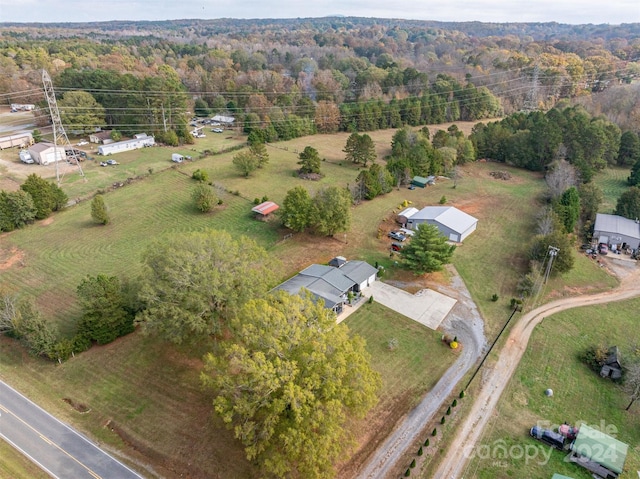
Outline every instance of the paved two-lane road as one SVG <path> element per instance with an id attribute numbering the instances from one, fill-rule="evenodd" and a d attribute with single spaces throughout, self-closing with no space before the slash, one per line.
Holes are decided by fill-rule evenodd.
<path id="1" fill-rule="evenodd" d="M 53 477 L 61 479 L 142 479 L 142 477 L 109 455 L 83 436 L 64 424 L 0 380 L 0 436 L 36 464 Z"/>

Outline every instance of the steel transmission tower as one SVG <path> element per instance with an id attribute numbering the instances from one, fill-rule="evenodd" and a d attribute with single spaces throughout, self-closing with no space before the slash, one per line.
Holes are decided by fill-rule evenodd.
<path id="1" fill-rule="evenodd" d="M 525 112 L 529 112 L 538 110 L 538 103 L 539 81 L 539 67 L 540 66 L 536 65 L 533 71 L 533 75 L 531 87 L 527 93 L 524 104 L 523 109 Z"/>
<path id="2" fill-rule="evenodd" d="M 560 251 L 559 248 L 553 246 L 549 246 L 548 253 L 549 257 L 546 269 L 544 276 L 544 283 L 546 284 L 547 281 L 549 277 L 553 262 L 559 251 Z"/>
<path id="3" fill-rule="evenodd" d="M 47 71 L 43 69 L 42 74 L 45 95 L 49 108 L 52 121 L 53 137 L 55 155 L 56 179 L 58 186 L 60 186 L 64 173 L 61 176 L 58 162 L 58 145 L 66 149 L 71 146 L 62 122 L 58 108 L 52 81 Z M 74 150 L 70 148 L 67 154 L 67 161 L 77 167 L 81 176 L 86 179 L 80 164 L 80 160 Z"/>

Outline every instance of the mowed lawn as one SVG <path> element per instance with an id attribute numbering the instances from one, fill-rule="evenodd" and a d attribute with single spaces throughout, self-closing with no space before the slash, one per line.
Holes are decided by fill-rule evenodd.
<path id="1" fill-rule="evenodd" d="M 614 428 L 616 438 L 630 445 L 623 478 L 635 478 L 640 467 L 640 404 L 634 404 L 629 411 L 625 411 L 630 399 L 619 385 L 601 378 L 580 360 L 580 356 L 588 346 L 597 344 L 616 345 L 621 349 L 622 360 L 630 355 L 630 350 L 638 346 L 637 335 L 629 334 L 637 330 L 637 312 L 640 307 L 640 300 L 623 302 L 569 310 L 546 318 L 535 330 L 523 359 L 499 402 L 497 413 L 488 426 L 482 441 L 484 447 L 492 447 L 502 440 L 508 449 L 540 444 L 528 437 L 528 430 L 540 420 L 557 425 L 566 421 L 572 424 L 583 422 L 593 426 Z M 586 471 L 564 461 L 565 454 L 555 451 L 548 464 L 539 464 L 537 460 L 511 459 L 499 461 L 494 458 L 473 460 L 465 473 L 466 478 L 497 479 L 519 477 L 534 479 L 548 479 L 555 472 L 579 479 L 591 478 Z M 544 392 L 547 387 L 554 391 L 553 397 L 546 397 Z"/>
<path id="2" fill-rule="evenodd" d="M 0 439 L 0 477 L 4 478 L 19 479 L 47 479 L 51 477 L 44 472 L 20 453 L 4 440 Z"/>
<path id="3" fill-rule="evenodd" d="M 393 222 L 405 199 L 418 208 L 437 204 L 443 195 L 447 202 L 479 218 L 478 229 L 455 252 L 453 260 L 487 321 L 486 334 L 490 339 L 509 314 L 508 304 L 517 282 L 526 267 L 526 253 L 544 184 L 538 175 L 493 163 L 473 163 L 462 167 L 463 177 L 454 190 L 450 181 L 442 178 L 433 188 L 410 190 L 404 188 L 353 208 L 352 229 L 333 238 L 320 238 L 305 234 L 290 234 L 275 221 L 257 222 L 250 213 L 254 198 L 266 196 L 279 203 L 291 187 L 302 184 L 312 192 L 323 186 L 352 184 L 359 171 L 357 166 L 341 161 L 346 135 L 322 135 L 269 146 L 270 163 L 247 179 L 239 176 L 232 164 L 233 152 L 208 157 L 149 174 L 144 163 L 120 179 L 144 174 L 144 178 L 107 193 L 105 197 L 113 222 L 105 227 L 92 224 L 89 200 L 28 228 L 0 236 L 1 285 L 35 297 L 42 314 L 58 323 L 64 333 L 72 333 L 79 312 L 75 303 L 75 290 L 83 276 L 101 273 L 132 277 L 140 271 L 142 254 L 152 240 L 176 233 L 216 228 L 251 237 L 283 262 L 282 279 L 313 262 L 325 262 L 337 254 L 379 263 L 387 268 L 386 278 L 408 277 L 389 255 L 389 240 L 383 232 L 395 226 Z M 0 376 L 106 444 L 135 456 L 137 451 L 159 468 L 188 468 L 182 461 L 188 456 L 193 477 L 251 477 L 257 473 L 243 458 L 242 448 L 220 424 L 211 421 L 210 397 L 200 390 L 198 377 L 202 355 L 211 345 L 177 348 L 136 333 L 104 347 L 94 348 L 59 366 L 29 357 L 13 340 L 1 340 Z M 448 349 L 442 353 L 438 335 L 376 306 L 364 305 L 362 320 L 356 315 L 346 323 L 367 340 L 375 366 L 384 377 L 379 417 L 399 417 L 408 411 L 419 395 L 433 385 L 449 363 Z M 197 168 L 207 171 L 225 203 L 211 214 L 203 215 L 192 207 L 190 195 L 195 182 L 189 176 Z M 323 179 L 316 183 L 294 177 L 298 152 L 307 144 L 316 145 L 322 158 Z M 583 286 L 588 276 L 603 290 L 614 283 L 591 262 L 580 262 L 581 273 L 569 280 Z M 114 155 L 122 165 L 93 172 L 102 176 L 99 185 L 111 185 L 117 178 L 104 175 L 127 172 L 127 158 Z M 388 153 L 392 131 L 370 133 L 381 156 Z M 155 148 L 143 150 L 144 154 L 161 155 L 153 161 L 169 163 L 171 149 Z M 79 414 L 61 400 L 68 397 L 91 408 L 91 413 Z M 489 173 L 499 169 L 512 173 L 510 181 L 496 180 Z M 391 335 L 399 337 L 399 349 L 391 353 L 385 348 Z M 366 422 L 355 426 L 361 432 L 368 427 Z M 500 294 L 497 302 L 490 301 L 493 293 Z M 117 428 L 104 427 L 110 419 Z"/>
<path id="4" fill-rule="evenodd" d="M 621 194 L 629 188 L 627 181 L 631 168 L 629 167 L 609 167 L 596 174 L 593 180 L 602 190 L 603 194 L 603 202 L 599 211 L 602 213 L 613 214 L 617 205 L 617 201 Z"/>

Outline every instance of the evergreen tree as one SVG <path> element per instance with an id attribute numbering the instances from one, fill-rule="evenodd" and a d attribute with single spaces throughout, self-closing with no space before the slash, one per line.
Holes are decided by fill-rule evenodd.
<path id="1" fill-rule="evenodd" d="M 28 176 L 24 183 L 19 187 L 24 191 L 30 194 L 33 200 L 36 210 L 36 219 L 42 219 L 46 218 L 54 211 L 58 211 L 64 207 L 68 199 L 66 195 L 57 185 L 42 178 L 34 173 Z"/>
<path id="2" fill-rule="evenodd" d="M 422 274 L 441 270 L 445 264 L 449 262 L 456 247 L 447 243 L 447 238 L 442 235 L 436 226 L 424 223 L 419 225 L 416 233 L 408 244 L 401 250 L 402 260 L 406 266 L 417 274 Z"/>
<path id="3" fill-rule="evenodd" d="M 93 220 L 97 223 L 104 225 L 108 224 L 110 222 L 110 218 L 106 204 L 105 204 L 103 195 L 98 194 L 94 197 L 91 204 L 91 215 Z"/>
<path id="4" fill-rule="evenodd" d="M 618 150 L 617 164 L 621 166 L 630 165 L 636 165 L 640 160 L 640 138 L 635 132 L 627 131 L 621 135 L 619 152 Z M 635 184 L 637 184 L 637 180 Z"/>
<path id="5" fill-rule="evenodd" d="M 622 193 L 617 202 L 615 214 L 634 220 L 640 218 L 640 188 L 634 186 Z"/>
<path id="6" fill-rule="evenodd" d="M 320 170 L 321 160 L 318 152 L 314 147 L 307 146 L 299 155 L 299 159 L 298 164 L 301 165 L 300 172 L 302 174 L 319 174 Z"/>

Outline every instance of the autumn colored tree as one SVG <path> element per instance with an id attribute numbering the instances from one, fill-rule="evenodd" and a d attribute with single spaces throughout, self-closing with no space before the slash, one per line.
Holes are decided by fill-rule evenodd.
<path id="1" fill-rule="evenodd" d="M 344 452 L 352 437 L 345 424 L 349 417 L 362 418 L 377 401 L 376 393 L 381 384 L 380 377 L 369 365 L 370 357 L 361 338 L 350 334 L 345 324 L 335 324 L 335 313 L 308 295 L 300 296 L 281 291 L 261 299 L 252 299 L 239 311 L 230 324 L 232 338 L 222 344 L 221 353 L 206 354 L 204 371 L 201 376 L 203 383 L 215 393 L 214 409 L 242 443 L 248 460 L 257 462 L 263 472 L 278 477 L 328 478 L 335 476 L 334 465 Z"/>
<path id="2" fill-rule="evenodd" d="M 319 133 L 334 133 L 338 131 L 340 124 L 341 117 L 340 116 L 340 111 L 337 105 L 332 102 L 323 100 L 318 102 L 315 113 L 315 123 Z"/>

